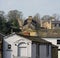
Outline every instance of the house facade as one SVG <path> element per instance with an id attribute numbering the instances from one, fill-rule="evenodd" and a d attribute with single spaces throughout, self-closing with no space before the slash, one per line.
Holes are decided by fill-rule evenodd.
<path id="1" fill-rule="evenodd" d="M 56 37 L 58 38 L 41 38 L 48 41 L 57 46 L 58 46 L 58 58 L 60 58 L 60 38 Z"/>
<path id="2" fill-rule="evenodd" d="M 52 24 L 51 26 L 52 23 L 51 20 L 47 19 L 49 20 L 45 19 L 47 20 L 40 20 L 41 27 L 44 27 L 46 29 L 51 29 Z"/>
<path id="3" fill-rule="evenodd" d="M 60 20 L 50 19 L 47 20 L 46 18 L 45 20 L 41 20 L 40 23 L 42 28 L 43 27 L 49 29 L 60 29 Z"/>
<path id="4" fill-rule="evenodd" d="M 60 21 L 52 21 L 52 29 L 60 29 Z"/>
<path id="5" fill-rule="evenodd" d="M 3 58 L 52 58 L 52 54 L 53 56 L 52 51 L 53 53 L 52 49 L 54 46 L 54 48 L 56 47 L 49 42 L 44 40 L 39 37 L 36 37 L 32 36 L 34 37 L 28 36 L 23 36 L 15 34 L 11 34 L 11 35 L 4 37 L 3 44 Z"/>

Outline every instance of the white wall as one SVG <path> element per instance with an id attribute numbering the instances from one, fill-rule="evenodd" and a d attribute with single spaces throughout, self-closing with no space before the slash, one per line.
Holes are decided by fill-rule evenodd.
<path id="1" fill-rule="evenodd" d="M 40 57 L 38 58 L 51 58 L 51 45 L 49 45 L 49 55 L 47 57 L 47 53 L 46 55 L 47 51 L 46 46 L 48 46 L 44 44 L 40 44 L 39 49 L 40 47 L 39 51 Z M 36 44 L 33 44 L 32 47 L 32 58 L 36 58 Z"/>
<path id="2" fill-rule="evenodd" d="M 12 36 L 4 38 L 3 43 L 3 58 L 13 58 L 13 56 L 16 56 L 17 58 L 18 53 L 18 49 L 17 45 L 22 42 L 25 42 L 26 43 L 27 51 L 27 57 L 31 57 L 32 55 L 32 58 L 36 58 L 36 45 L 34 43 L 32 46 L 32 42 L 29 40 L 25 38 L 21 37 L 17 35 L 12 35 Z M 50 53 L 48 57 L 46 55 L 46 45 L 40 45 L 40 58 L 51 58 L 51 45 L 50 48 L 49 53 Z M 11 50 L 9 52 L 7 48 L 8 44 L 11 44 Z M 31 49 L 32 47 L 32 51 Z"/>
<path id="3" fill-rule="evenodd" d="M 22 42 L 24 42 L 28 45 L 26 46 L 27 48 L 27 57 L 31 57 L 31 41 L 25 38 L 21 37 L 17 35 L 13 35 L 9 37 L 6 37 L 3 41 L 3 58 L 13 58 L 13 56 L 16 56 L 17 58 L 18 53 L 18 49 L 17 45 Z M 11 50 L 9 52 L 8 50 L 7 46 L 8 48 L 8 44 L 11 44 Z"/>
<path id="4" fill-rule="evenodd" d="M 53 43 L 51 44 L 57 45 L 57 39 L 59 38 L 41 38 L 46 40 L 48 41 Z"/>
<path id="5" fill-rule="evenodd" d="M 32 51 L 31 49 L 32 53 L 32 58 L 36 58 L 36 44 L 32 44 Z"/>
<path id="6" fill-rule="evenodd" d="M 47 57 L 47 51 L 46 46 L 48 45 L 40 45 L 40 58 L 51 58 L 51 45 L 49 45 L 49 55 Z"/>
<path id="7" fill-rule="evenodd" d="M 60 51 L 58 51 L 58 58 L 60 58 Z"/>
<path id="8" fill-rule="evenodd" d="M 60 44 L 57 44 L 57 40 L 60 40 L 60 38 L 42 38 L 42 39 L 48 40 L 46 41 L 53 42 L 51 43 L 55 45 L 59 47 L 57 48 L 60 49 Z M 60 58 L 60 50 L 59 49 L 58 51 L 58 58 Z"/>

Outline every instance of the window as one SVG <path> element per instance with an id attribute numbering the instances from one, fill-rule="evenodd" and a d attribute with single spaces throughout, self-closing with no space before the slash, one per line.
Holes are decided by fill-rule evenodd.
<path id="1" fill-rule="evenodd" d="M 60 28 L 60 23 L 59 26 Z"/>
<path id="2" fill-rule="evenodd" d="M 55 24 L 55 28 L 57 25 L 58 24 Z"/>
<path id="3" fill-rule="evenodd" d="M 39 58 L 40 52 L 39 51 L 40 47 L 39 49 L 39 44 L 36 44 L 36 50 L 37 58 Z"/>
<path id="4" fill-rule="evenodd" d="M 46 48 L 46 55 L 49 56 L 49 45 L 47 45 Z"/>
<path id="5" fill-rule="evenodd" d="M 8 49 L 11 49 L 11 44 L 8 44 Z"/>
<path id="6" fill-rule="evenodd" d="M 20 47 L 18 51 L 18 53 L 19 51 L 18 56 L 24 57 L 27 57 L 27 47 Z"/>
<path id="7" fill-rule="evenodd" d="M 57 40 L 57 44 L 60 44 L 60 40 Z"/>
<path id="8" fill-rule="evenodd" d="M 26 57 L 27 55 L 27 46 L 25 42 L 21 42 L 20 44 L 19 42 L 18 49 L 18 56 L 22 57 Z"/>

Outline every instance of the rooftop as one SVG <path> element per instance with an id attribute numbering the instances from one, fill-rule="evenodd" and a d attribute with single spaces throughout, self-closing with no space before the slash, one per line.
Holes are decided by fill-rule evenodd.
<path id="1" fill-rule="evenodd" d="M 18 34 L 19 35 L 32 41 L 33 42 L 39 43 L 42 44 L 51 44 L 51 42 L 49 42 L 43 39 L 40 38 L 42 37 L 34 36 L 25 36 Z"/>

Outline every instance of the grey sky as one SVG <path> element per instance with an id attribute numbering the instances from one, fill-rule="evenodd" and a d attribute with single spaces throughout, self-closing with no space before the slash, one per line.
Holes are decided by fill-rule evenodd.
<path id="1" fill-rule="evenodd" d="M 13 10 L 16 9 L 23 12 L 25 18 L 26 17 L 30 15 L 32 15 L 32 16 L 36 14 L 37 13 L 39 13 L 41 15 L 47 15 L 45 14 L 49 15 L 47 14 L 51 15 L 55 13 L 60 14 L 60 0 L 0 0 L 0 10 L 2 10 L 6 12 L 6 14 L 9 10 Z"/>

